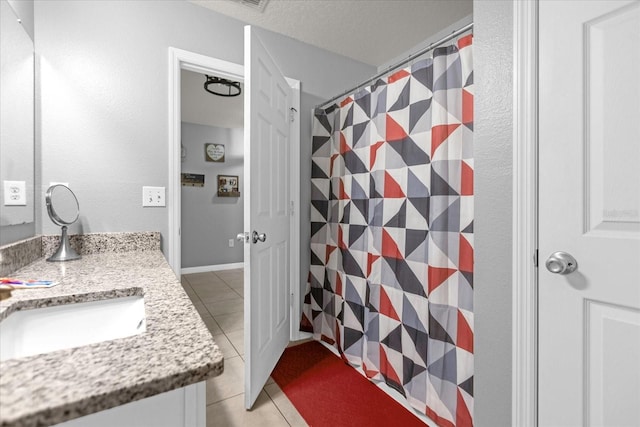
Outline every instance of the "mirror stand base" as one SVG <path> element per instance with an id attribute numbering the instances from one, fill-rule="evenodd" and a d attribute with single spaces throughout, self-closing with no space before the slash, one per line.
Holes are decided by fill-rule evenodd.
<path id="1" fill-rule="evenodd" d="M 47 258 L 47 261 L 52 262 L 70 261 L 73 260 L 80 259 L 81 255 L 76 252 L 70 245 L 66 226 L 62 226 L 62 233 L 59 246 L 55 253 L 51 257 Z"/>

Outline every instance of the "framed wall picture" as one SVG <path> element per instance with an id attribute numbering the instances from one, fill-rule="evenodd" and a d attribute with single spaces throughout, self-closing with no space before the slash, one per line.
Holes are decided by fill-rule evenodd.
<path id="1" fill-rule="evenodd" d="M 208 162 L 225 162 L 225 147 L 223 144 L 205 143 L 205 160 Z"/>
<path id="2" fill-rule="evenodd" d="M 228 175 L 218 175 L 218 191 L 217 195 L 220 197 L 240 197 L 239 186 L 239 180 L 238 176 Z"/>
<path id="3" fill-rule="evenodd" d="M 205 181 L 205 175 L 201 174 L 181 173 L 181 182 L 182 186 L 204 187 Z"/>

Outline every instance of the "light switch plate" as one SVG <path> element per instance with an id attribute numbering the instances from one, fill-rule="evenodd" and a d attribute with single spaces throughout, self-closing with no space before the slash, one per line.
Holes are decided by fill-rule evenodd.
<path id="1" fill-rule="evenodd" d="M 26 206 L 26 181 L 4 181 L 4 206 Z"/>
<path id="2" fill-rule="evenodd" d="M 142 207 L 162 207 L 166 206 L 165 197 L 165 187 L 157 187 L 143 186 L 142 199 Z"/>

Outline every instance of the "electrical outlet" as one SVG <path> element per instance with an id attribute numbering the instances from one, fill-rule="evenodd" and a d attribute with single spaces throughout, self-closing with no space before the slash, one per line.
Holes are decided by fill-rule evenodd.
<path id="1" fill-rule="evenodd" d="M 142 207 L 162 207 L 166 206 L 165 199 L 165 187 L 157 187 L 143 186 L 142 197 Z"/>
<path id="2" fill-rule="evenodd" d="M 234 239 L 229 239 L 229 247 L 234 247 L 235 241 Z"/>
<path id="3" fill-rule="evenodd" d="M 4 206 L 26 206 L 26 181 L 4 181 Z"/>

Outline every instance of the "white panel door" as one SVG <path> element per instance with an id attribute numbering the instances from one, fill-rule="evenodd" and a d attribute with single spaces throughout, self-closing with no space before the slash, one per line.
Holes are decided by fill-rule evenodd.
<path id="1" fill-rule="evenodd" d="M 555 1 L 542 0 L 539 5 L 539 355 L 539 426 L 640 426 L 640 1 Z M 577 260 L 577 270 L 569 274 L 552 273 L 563 268 L 561 260 L 544 265 L 554 252 L 565 251 Z"/>
<path id="2" fill-rule="evenodd" d="M 244 207 L 244 225 L 249 234 L 249 240 L 245 245 L 244 257 L 245 321 L 245 404 L 247 409 L 251 408 L 289 341 L 289 233 L 290 227 L 289 202 L 290 198 L 289 165 L 289 118 L 292 93 L 287 82 L 266 49 L 250 26 L 245 26 L 245 162 L 244 167 L 245 189 L 248 193 Z"/>

